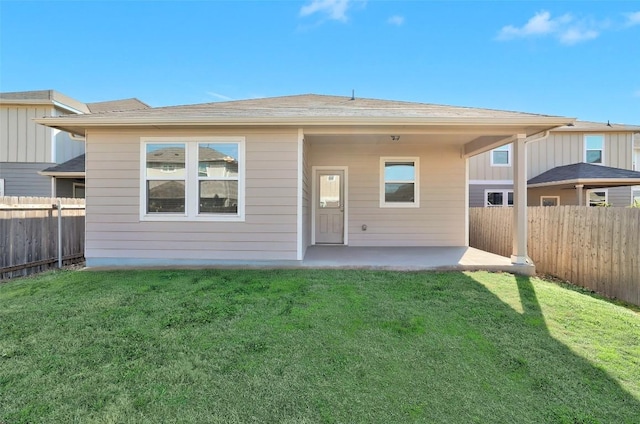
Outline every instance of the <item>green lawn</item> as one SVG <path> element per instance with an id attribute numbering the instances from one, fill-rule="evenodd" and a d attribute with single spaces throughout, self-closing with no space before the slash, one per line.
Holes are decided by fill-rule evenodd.
<path id="1" fill-rule="evenodd" d="M 262 271 L 215 270 L 161 271 L 105 272 L 62 271 L 0 284 L 0 423 L 157 423 L 161 422 L 200 423 L 401 423 L 412 422 L 473 423 L 640 423 L 640 314 L 629 309 L 540 279 L 488 273 L 406 273 L 349 270 L 331 271 L 303 270 Z"/>

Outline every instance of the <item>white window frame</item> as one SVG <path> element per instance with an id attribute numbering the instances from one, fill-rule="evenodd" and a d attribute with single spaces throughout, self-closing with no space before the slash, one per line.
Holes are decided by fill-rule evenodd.
<path id="1" fill-rule="evenodd" d="M 204 221 L 227 222 L 245 222 L 245 180 L 246 176 L 245 159 L 245 137 L 239 136 L 233 136 L 187 137 L 176 136 L 172 137 L 141 137 L 140 168 L 140 221 Z M 201 179 L 198 174 L 199 163 L 198 148 L 199 144 L 234 144 L 238 144 L 238 214 L 199 213 L 199 183 Z M 147 213 L 147 204 L 146 149 L 147 144 L 185 144 L 185 213 Z M 171 173 L 167 173 L 167 177 L 170 177 Z M 166 178 L 170 180 L 176 180 L 173 178 Z"/>
<path id="2" fill-rule="evenodd" d="M 604 188 L 600 188 L 598 189 L 590 189 L 586 190 L 585 195 L 586 201 L 585 205 L 587 206 L 591 206 L 590 201 L 590 193 L 593 192 L 604 192 L 605 194 L 605 198 L 604 200 L 605 204 L 608 204 L 608 189 Z"/>
<path id="3" fill-rule="evenodd" d="M 547 199 L 555 199 L 556 201 L 556 205 L 554 206 L 559 206 L 560 204 L 560 196 L 540 196 L 540 206 L 544 206 L 544 200 Z"/>
<path id="4" fill-rule="evenodd" d="M 5 181 L 4 179 L 0 179 L 0 197 L 3 197 L 5 194 Z"/>
<path id="5" fill-rule="evenodd" d="M 584 152 L 583 158 L 585 163 L 590 163 L 588 162 L 587 161 L 587 151 L 589 150 L 587 144 L 587 137 L 601 137 L 602 139 L 601 156 L 601 162 L 599 163 L 592 163 L 590 164 L 597 165 L 605 165 L 605 138 L 604 134 L 585 134 L 583 138 L 584 150 L 583 148 Z"/>
<path id="6" fill-rule="evenodd" d="M 510 167 L 512 163 L 512 153 L 511 144 L 508 144 L 491 150 L 490 155 L 491 166 L 498 167 Z M 508 155 L 507 164 L 505 164 L 495 163 L 494 158 L 494 152 L 503 152 L 506 151 Z"/>
<path id="7" fill-rule="evenodd" d="M 484 201 L 485 207 L 514 207 L 508 204 L 508 194 L 515 191 L 512 189 L 484 189 Z M 488 193 L 502 193 L 503 197 L 503 205 L 490 205 L 488 201 Z M 515 197 L 514 200 L 515 203 Z"/>
<path id="8" fill-rule="evenodd" d="M 388 157 L 380 157 L 380 170 L 379 168 L 380 179 L 379 204 L 380 208 L 420 208 L 420 174 L 419 157 Z M 386 202 L 385 197 L 385 183 L 414 183 L 414 202 Z M 414 180 L 401 180 L 385 181 L 385 166 L 387 162 L 413 162 L 414 166 Z"/>

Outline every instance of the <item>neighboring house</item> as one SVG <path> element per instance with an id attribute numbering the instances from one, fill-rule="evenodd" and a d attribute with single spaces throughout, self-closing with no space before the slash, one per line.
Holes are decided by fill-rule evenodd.
<path id="1" fill-rule="evenodd" d="M 640 198 L 640 130 L 639 126 L 577 121 L 573 124 L 551 130 L 547 138 L 527 144 L 528 205 L 532 206 L 573 205 L 597 205 L 630 206 L 635 198 Z M 470 191 L 469 206 L 509 206 L 513 204 L 513 176 L 511 146 L 505 145 L 470 159 L 469 168 Z"/>
<path id="2" fill-rule="evenodd" d="M 0 195 L 19 196 L 84 197 L 84 139 L 59 130 L 44 127 L 35 123 L 32 119 L 50 116 L 98 113 L 116 110 L 130 110 L 150 107 L 136 99 L 130 99 L 86 104 L 53 90 L 42 90 L 38 91 L 10 92 L 0 93 Z"/>
<path id="3" fill-rule="evenodd" d="M 540 137 L 545 131 L 573 122 L 572 118 L 481 109 L 333 96 L 304 95 L 37 119 L 37 123 L 86 137 L 86 168 L 87 204 L 85 257 L 89 266 L 116 266 L 261 263 L 294 263 L 303 259 L 308 246 L 319 244 L 359 246 L 468 246 L 468 158 L 516 140 L 514 151 L 522 157 L 526 139 Z M 526 180 L 517 161 L 516 170 L 518 192 L 513 263 L 526 265 Z"/>

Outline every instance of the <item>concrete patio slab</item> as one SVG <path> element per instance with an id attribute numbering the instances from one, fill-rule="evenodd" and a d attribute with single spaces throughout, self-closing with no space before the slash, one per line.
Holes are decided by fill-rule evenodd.
<path id="1" fill-rule="evenodd" d="M 335 268 L 344 269 L 353 268 L 399 270 L 406 271 L 429 270 L 478 270 L 501 271 L 519 274 L 531 275 L 535 274 L 535 267 L 531 265 L 513 265 L 509 258 L 469 247 L 359 247 L 324 245 L 309 246 L 301 266 L 307 268 Z"/>

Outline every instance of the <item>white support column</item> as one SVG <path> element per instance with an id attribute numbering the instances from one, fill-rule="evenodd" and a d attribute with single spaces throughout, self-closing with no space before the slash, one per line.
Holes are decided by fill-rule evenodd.
<path id="1" fill-rule="evenodd" d="M 578 206 L 584 206 L 583 193 L 584 184 L 577 184 L 575 186 L 577 193 Z"/>
<path id="2" fill-rule="evenodd" d="M 511 258 L 512 263 L 519 265 L 524 265 L 528 264 L 527 244 L 527 195 L 526 162 L 526 146 L 525 144 L 526 134 L 518 134 L 513 144 L 513 163 L 514 185 L 514 203 L 513 226 L 513 250 Z"/>

